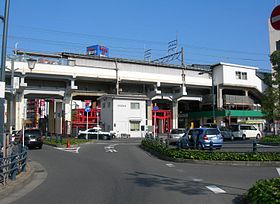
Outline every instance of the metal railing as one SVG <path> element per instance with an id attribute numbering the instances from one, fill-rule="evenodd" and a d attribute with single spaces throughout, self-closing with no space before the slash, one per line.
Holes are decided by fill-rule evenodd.
<path id="1" fill-rule="evenodd" d="M 21 145 L 16 145 L 18 146 L 13 146 L 10 154 L 11 155 L 4 158 L 3 158 L 1 154 L 0 163 L 0 184 L 1 182 L 4 186 L 8 181 L 9 179 L 13 181 L 16 180 L 16 176 L 20 174 L 21 172 L 25 172 L 26 171 L 27 157 L 27 151 L 26 147 L 22 147 Z"/>

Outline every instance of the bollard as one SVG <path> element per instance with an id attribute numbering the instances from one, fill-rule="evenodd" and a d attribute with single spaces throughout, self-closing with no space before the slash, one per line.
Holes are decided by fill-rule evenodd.
<path id="1" fill-rule="evenodd" d="M 177 143 L 177 148 L 180 149 L 181 149 L 181 143 L 180 139 Z"/>
<path id="2" fill-rule="evenodd" d="M 166 148 L 169 148 L 169 139 L 164 140 L 166 141 Z"/>
<path id="3" fill-rule="evenodd" d="M 59 135 L 60 139 L 60 144 L 64 143 L 63 142 L 63 138 L 62 135 Z"/>
<path id="4" fill-rule="evenodd" d="M 210 151 L 213 151 L 213 141 L 210 141 Z"/>
<path id="5" fill-rule="evenodd" d="M 67 148 L 70 148 L 71 144 L 70 143 L 70 136 L 68 136 L 67 141 Z"/>
<path id="6" fill-rule="evenodd" d="M 58 134 L 55 134 L 56 140 L 55 142 L 58 143 Z"/>
<path id="7" fill-rule="evenodd" d="M 256 153 L 257 151 L 257 143 L 255 139 L 253 142 L 253 152 Z"/>

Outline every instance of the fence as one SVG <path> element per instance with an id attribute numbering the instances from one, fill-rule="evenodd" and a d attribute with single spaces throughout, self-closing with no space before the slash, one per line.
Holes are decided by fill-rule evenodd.
<path id="1" fill-rule="evenodd" d="M 2 155 L 1 154 L 0 163 L 0 181 L 4 186 L 10 178 L 11 181 L 12 180 L 16 180 L 16 176 L 22 172 L 25 172 L 26 170 L 27 158 L 27 151 L 26 147 L 22 147 L 21 145 L 16 145 L 18 146 L 12 146 L 10 156 L 5 157 L 4 159 Z"/>

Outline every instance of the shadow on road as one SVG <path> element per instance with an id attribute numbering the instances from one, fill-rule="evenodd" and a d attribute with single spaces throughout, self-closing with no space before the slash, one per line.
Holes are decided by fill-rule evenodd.
<path id="1" fill-rule="evenodd" d="M 146 187 L 148 188 L 155 187 L 164 188 L 165 190 L 172 191 L 180 192 L 187 195 L 205 195 L 210 193 L 210 191 L 205 187 L 207 186 L 214 185 L 216 184 L 210 183 L 193 181 L 193 180 L 175 178 L 171 177 L 164 176 L 156 174 L 143 173 L 138 171 L 134 171 L 133 173 L 128 173 L 126 174 L 132 177 L 128 179 L 131 181 L 142 187 Z M 235 197 L 232 201 L 232 203 L 236 204 L 243 203 L 243 198 L 241 194 L 239 193 L 228 193 L 228 192 L 224 194 L 235 196 Z M 216 185 L 222 188 L 232 189 L 233 192 L 239 191 L 245 192 L 247 189 L 232 186 L 220 185 Z"/>

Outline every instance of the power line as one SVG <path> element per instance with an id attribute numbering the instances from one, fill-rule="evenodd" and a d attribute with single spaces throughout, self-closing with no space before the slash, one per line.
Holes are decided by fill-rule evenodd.
<path id="1" fill-rule="evenodd" d="M 97 35 L 83 33 L 75 32 L 63 31 L 52 29 L 43 28 L 37 27 L 25 26 L 21 25 L 17 25 L 15 26 L 22 27 L 37 30 L 41 30 L 47 32 L 59 33 L 64 34 L 69 34 L 77 36 L 78 35 L 90 37 L 99 38 L 112 39 L 124 41 L 129 41 L 141 43 L 146 44 L 158 44 L 162 45 L 167 43 L 164 42 L 156 41 L 143 40 L 126 38 L 114 37 L 109 36 Z M 251 52 L 247 52 L 239 50 L 224 49 L 218 48 L 208 47 L 204 46 L 200 46 L 189 44 L 181 44 L 181 46 L 187 47 L 191 47 L 197 49 L 210 50 L 222 52 L 236 53 L 240 54 L 255 55 L 262 55 L 269 56 L 269 54 L 263 53 Z"/>

